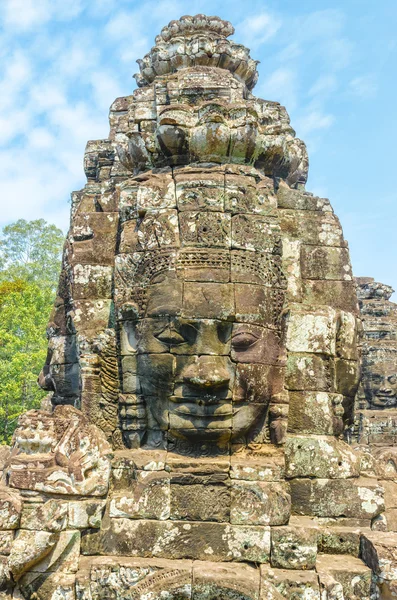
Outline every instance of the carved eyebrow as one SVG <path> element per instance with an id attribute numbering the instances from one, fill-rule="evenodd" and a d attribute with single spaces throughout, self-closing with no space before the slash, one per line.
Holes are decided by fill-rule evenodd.
<path id="1" fill-rule="evenodd" d="M 154 317 L 156 318 L 163 317 L 161 318 L 172 317 L 176 317 L 180 311 L 181 310 L 177 307 L 170 307 L 160 306 L 150 312 L 150 317 L 148 314 L 148 318 Z"/>

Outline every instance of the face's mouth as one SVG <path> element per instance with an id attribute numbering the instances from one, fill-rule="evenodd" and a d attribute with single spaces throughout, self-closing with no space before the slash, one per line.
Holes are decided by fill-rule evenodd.
<path id="1" fill-rule="evenodd" d="M 227 401 L 213 398 L 209 399 L 197 398 L 188 398 L 172 396 L 170 399 L 173 404 L 174 402 L 174 408 L 170 407 L 171 410 L 177 414 L 184 416 L 188 416 L 204 418 L 229 418 L 233 415 L 231 399 Z"/>
<path id="2" fill-rule="evenodd" d="M 378 393 L 374 396 L 380 401 L 385 402 L 396 401 L 396 396 L 394 392 L 389 392 L 391 393 Z"/>

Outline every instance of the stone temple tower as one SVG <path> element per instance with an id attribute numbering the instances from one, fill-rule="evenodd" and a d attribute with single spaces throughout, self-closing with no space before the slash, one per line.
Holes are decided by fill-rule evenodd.
<path id="1" fill-rule="evenodd" d="M 132 95 L 116 99 L 110 109 L 110 137 L 87 144 L 85 158 L 86 186 L 72 195 L 71 225 L 66 241 L 57 298 L 48 328 L 48 357 L 38 381 L 51 397 L 42 410 L 26 413 L 20 420 L 4 469 L 0 500 L 0 545 L 3 598 L 54 600 L 144 599 L 351 600 L 393 597 L 395 533 L 383 533 L 384 492 L 371 451 L 347 444 L 354 422 L 354 401 L 359 381 L 359 313 L 348 248 L 339 223 L 328 201 L 304 191 L 309 164 L 304 143 L 296 138 L 284 106 L 253 96 L 257 65 L 246 48 L 230 40 L 234 27 L 217 17 L 198 15 L 171 22 L 156 39 L 156 46 L 139 63 L 138 88 Z"/>

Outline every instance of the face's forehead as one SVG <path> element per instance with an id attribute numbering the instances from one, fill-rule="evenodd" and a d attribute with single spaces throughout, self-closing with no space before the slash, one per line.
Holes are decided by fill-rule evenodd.
<path id="1" fill-rule="evenodd" d="M 397 365 L 391 361 L 389 362 L 380 362 L 374 363 L 371 367 L 371 375 L 379 376 L 387 378 L 391 376 L 397 376 Z"/>
<path id="2" fill-rule="evenodd" d="M 146 308 L 141 318 L 149 317 L 178 316 L 188 319 L 210 319 L 255 324 L 270 328 L 277 328 L 284 299 L 284 289 L 273 289 L 264 285 L 240 282 L 219 282 L 213 281 L 213 272 L 211 270 L 209 280 L 205 280 L 204 273 L 201 281 L 192 281 L 175 277 L 165 276 L 162 282 L 147 287 L 146 294 Z"/>

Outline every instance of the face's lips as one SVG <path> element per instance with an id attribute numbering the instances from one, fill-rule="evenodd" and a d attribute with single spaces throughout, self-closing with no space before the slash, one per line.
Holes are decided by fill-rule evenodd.
<path id="1" fill-rule="evenodd" d="M 220 402 L 220 401 L 209 403 L 200 398 L 195 399 L 193 398 L 185 399 L 187 398 L 181 398 L 171 397 L 170 400 L 176 404 L 174 411 L 175 413 L 183 415 L 212 418 L 223 418 L 232 416 L 232 404 L 229 402 Z"/>

